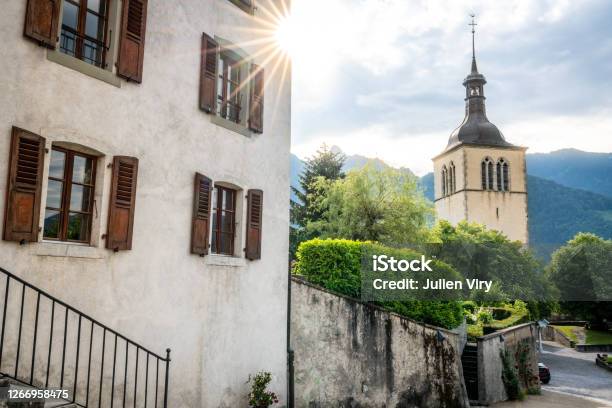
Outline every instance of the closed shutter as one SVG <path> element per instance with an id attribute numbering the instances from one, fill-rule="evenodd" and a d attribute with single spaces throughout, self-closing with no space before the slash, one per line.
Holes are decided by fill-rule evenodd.
<path id="1" fill-rule="evenodd" d="M 201 50 L 201 67 L 200 90 L 199 103 L 200 109 L 208 113 L 214 113 L 216 106 L 216 78 L 217 72 L 218 46 L 217 42 L 205 33 L 203 32 Z"/>
<path id="2" fill-rule="evenodd" d="M 24 35 L 50 48 L 55 49 L 57 42 L 60 7 L 60 0 L 28 0 L 27 5 L 24 31 Z"/>
<path id="3" fill-rule="evenodd" d="M 117 74 L 122 77 L 141 84 L 142 78 L 145 42 L 147 11 L 148 0 L 123 0 L 122 20 L 122 24 L 119 53 L 117 67 Z"/>
<path id="4" fill-rule="evenodd" d="M 33 242 L 38 240 L 41 195 L 45 146 L 45 139 L 40 136 L 22 129 L 13 126 L 10 152 L 3 236 L 3 239 L 8 241 Z"/>
<path id="5" fill-rule="evenodd" d="M 202 174 L 196 173 L 194 187 L 194 200 L 192 222 L 191 253 L 203 256 L 208 254 L 208 248 L 210 225 L 210 216 L 212 189 L 212 180 Z"/>
<path id="6" fill-rule="evenodd" d="M 261 259 L 262 222 L 263 196 L 263 191 L 254 189 L 249 189 L 247 195 L 247 214 L 246 237 L 246 249 L 245 247 L 246 259 L 253 260 Z"/>
<path id="7" fill-rule="evenodd" d="M 263 133 L 264 93 L 264 69 L 252 63 L 251 68 L 250 102 L 249 127 L 252 131 L 259 133 Z"/>
<path id="8" fill-rule="evenodd" d="M 138 168 L 138 159 L 133 157 L 115 156 L 113 160 L 113 170 L 112 175 L 108 225 L 106 240 L 106 248 L 116 251 L 123 250 L 130 250 L 132 245 L 132 237 L 134 218 Z"/>

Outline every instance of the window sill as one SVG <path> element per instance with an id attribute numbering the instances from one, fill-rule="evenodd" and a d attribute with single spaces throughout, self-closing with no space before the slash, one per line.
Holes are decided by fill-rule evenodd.
<path id="1" fill-rule="evenodd" d="M 105 259 L 105 251 L 99 248 L 90 246 L 85 244 L 76 243 L 58 242 L 43 241 L 38 243 L 36 246 L 36 256 L 59 257 L 79 258 L 90 259 Z"/>
<path id="2" fill-rule="evenodd" d="M 206 259 L 205 264 L 209 265 L 220 266 L 238 267 L 242 267 L 246 266 L 246 262 L 244 258 L 233 256 L 214 254 L 209 255 L 204 258 Z"/>
<path id="3" fill-rule="evenodd" d="M 211 114 L 211 122 L 217 125 L 225 128 L 229 130 L 240 134 L 247 137 L 251 137 L 251 133 L 248 128 L 244 126 L 228 120 L 219 116 L 215 114 Z"/>
<path id="4" fill-rule="evenodd" d="M 121 87 L 121 80 L 112 72 L 92 65 L 73 57 L 56 50 L 47 50 L 47 58 L 48 60 L 59 64 L 84 74 L 102 81 L 119 88 Z"/>

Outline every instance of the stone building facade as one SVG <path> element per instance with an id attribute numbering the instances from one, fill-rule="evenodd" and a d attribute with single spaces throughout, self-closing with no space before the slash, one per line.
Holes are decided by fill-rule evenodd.
<path id="1" fill-rule="evenodd" d="M 168 407 L 234 407 L 247 405 L 248 376 L 264 369 L 274 375 L 270 388 L 286 403 L 287 264 L 289 216 L 290 66 L 272 39 L 276 14 L 288 8 L 281 0 L 206 0 L 166 1 L 150 0 L 24 0 L 4 2 L 0 16 L 0 73 L 0 187 L 3 239 L 0 243 L 0 266 L 156 353 L 172 348 Z M 6 345 L 0 373 L 8 370 L 10 347 Z M 37 369 L 44 365 L 43 357 L 36 356 Z M 0 277 L 0 289 L 3 293 L 7 278 Z M 26 309 L 31 311 L 30 296 L 26 292 Z M 20 294 L 9 292 L 9 303 Z M 15 333 L 7 327 L 7 338 Z"/>

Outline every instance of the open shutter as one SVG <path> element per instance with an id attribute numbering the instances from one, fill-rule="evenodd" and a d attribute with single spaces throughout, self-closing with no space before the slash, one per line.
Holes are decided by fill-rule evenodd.
<path id="1" fill-rule="evenodd" d="M 264 100 L 264 69 L 252 63 L 251 68 L 250 102 L 249 127 L 252 131 L 259 133 L 263 133 L 263 122 Z"/>
<path id="2" fill-rule="evenodd" d="M 8 241 L 31 242 L 36 242 L 38 238 L 42 181 L 45 146 L 45 139 L 40 136 L 19 128 L 13 127 L 10 152 L 5 214 L 4 222 L 3 239 Z"/>
<path id="3" fill-rule="evenodd" d="M 25 36 L 34 40 L 41 44 L 53 49 L 55 49 L 57 41 L 60 6 L 60 0 L 28 0 L 27 5 L 24 32 Z"/>
<path id="4" fill-rule="evenodd" d="M 191 253 L 203 256 L 208 254 L 208 248 L 210 224 L 210 216 L 212 189 L 212 180 L 202 174 L 196 173 L 194 187 L 194 200 L 192 222 Z"/>
<path id="5" fill-rule="evenodd" d="M 117 74 L 122 77 L 141 84 L 142 78 L 146 28 L 147 8 L 148 0 L 123 0 L 122 20 L 122 24 L 119 53 L 117 67 Z"/>
<path id="6" fill-rule="evenodd" d="M 246 242 L 245 254 L 247 259 L 252 260 L 256 260 L 261 258 L 262 219 L 263 197 L 263 191 L 254 189 L 249 189 L 247 195 L 247 203 L 248 201 L 247 211 Z"/>
<path id="7" fill-rule="evenodd" d="M 115 156 L 113 160 L 113 167 L 109 211 L 108 228 L 106 238 L 106 248 L 111 249 L 115 251 L 131 249 L 134 217 L 137 182 L 138 166 L 138 159 L 133 157 Z"/>
<path id="8" fill-rule="evenodd" d="M 215 40 L 205 33 L 203 32 L 201 50 L 201 67 L 200 90 L 200 94 L 199 101 L 200 109 L 208 113 L 214 113 L 216 105 L 216 76 L 218 53 L 218 45 Z"/>

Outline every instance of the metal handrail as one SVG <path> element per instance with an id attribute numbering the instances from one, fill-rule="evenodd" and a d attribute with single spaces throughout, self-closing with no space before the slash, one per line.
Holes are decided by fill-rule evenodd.
<path id="1" fill-rule="evenodd" d="M 51 358 L 56 305 L 64 309 L 64 322 L 60 384 L 60 388 L 64 388 L 64 384 L 69 311 L 78 317 L 78 331 L 76 339 L 76 358 L 74 364 L 74 381 L 72 385 L 72 403 L 82 407 L 89 407 L 90 394 L 92 350 L 95 325 L 102 329 L 102 344 L 100 361 L 98 407 L 101 407 L 104 382 L 104 366 L 107 337 L 114 338 L 111 396 L 111 407 L 113 407 L 114 398 L 117 356 L 117 340 L 120 339 L 125 342 L 125 366 L 123 390 L 123 408 L 126 402 L 128 375 L 129 349 L 131 345 L 136 351 L 136 358 L 134 374 L 134 407 L 136 407 L 138 392 L 139 357 L 141 353 L 146 353 L 145 391 L 144 406 L 147 406 L 149 386 L 149 360 L 153 357 L 155 366 L 155 407 L 158 407 L 159 375 L 159 362 L 165 363 L 163 407 L 167 408 L 169 378 L 170 348 L 166 349 L 166 357 L 161 356 L 119 333 L 90 316 L 78 310 L 43 290 L 38 288 L 15 275 L 0 267 L 0 273 L 6 276 L 2 314 L 2 325 L 0 331 L 0 375 L 15 380 L 20 383 L 34 387 L 38 387 L 35 383 L 34 373 L 40 309 L 41 297 L 45 297 L 51 301 L 51 315 L 49 331 L 49 345 L 45 375 L 44 387 L 49 388 L 49 374 L 51 370 Z M 4 352 L 9 294 L 11 289 L 11 280 L 21 285 L 20 291 L 19 324 L 16 342 L 15 365 L 13 374 L 5 373 L 2 369 L 2 360 L 4 356 Z M 34 331 L 32 341 L 32 354 L 29 377 L 19 376 L 20 354 L 22 346 L 22 332 L 24 316 L 24 308 L 26 288 L 32 290 L 36 295 L 36 311 L 34 319 Z M 83 320 L 91 322 L 87 370 L 87 385 L 84 405 L 76 401 L 77 396 L 79 373 L 79 358 L 81 350 L 81 330 Z"/>

